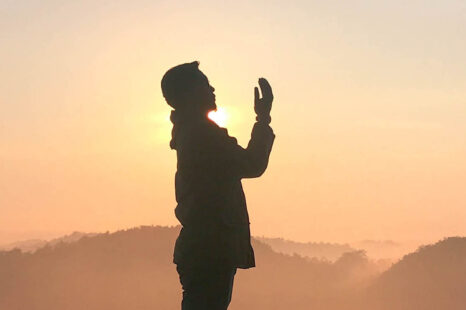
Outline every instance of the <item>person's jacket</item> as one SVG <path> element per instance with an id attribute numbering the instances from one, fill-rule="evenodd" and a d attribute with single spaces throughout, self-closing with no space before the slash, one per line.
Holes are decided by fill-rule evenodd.
<path id="1" fill-rule="evenodd" d="M 240 268 L 249 268 L 255 266 L 254 254 L 250 241 L 249 220 L 245 197 L 241 183 L 241 178 L 252 178 L 261 176 L 266 169 L 275 135 L 268 124 L 259 122 L 254 125 L 248 147 L 245 149 L 240 146 L 235 138 L 229 136 L 227 130 L 220 127 L 206 118 L 197 120 L 181 121 L 174 126 L 172 146 L 177 152 L 177 170 L 175 178 L 176 199 L 178 204 L 175 210 L 176 217 L 183 227 L 175 244 L 174 255 L 174 264 L 190 266 L 207 265 L 213 263 L 220 263 L 228 266 Z"/>

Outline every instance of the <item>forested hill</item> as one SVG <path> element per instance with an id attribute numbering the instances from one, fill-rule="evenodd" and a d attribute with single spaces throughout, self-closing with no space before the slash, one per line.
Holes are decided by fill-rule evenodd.
<path id="1" fill-rule="evenodd" d="M 138 309 L 180 309 L 181 289 L 172 259 L 173 245 L 180 227 L 166 227 L 150 226 L 91 236 L 85 236 L 74 242 L 63 242 L 43 247 L 32 253 L 24 253 L 18 250 L 0 252 L 0 309 L 13 310 L 52 310 L 97 309 L 101 310 Z M 235 282 L 233 301 L 230 310 L 314 309 L 339 310 L 344 309 L 373 310 L 378 301 L 383 301 L 393 309 L 403 309 L 390 298 L 404 292 L 404 283 L 421 285 L 430 276 L 425 274 L 432 268 L 436 269 L 435 276 L 443 281 L 437 281 L 435 289 L 444 292 L 451 292 L 451 307 L 437 309 L 465 309 L 455 307 L 464 304 L 460 296 L 454 293 L 464 290 L 464 256 L 466 245 L 463 238 L 445 240 L 429 248 L 424 248 L 405 258 L 381 276 L 382 266 L 367 259 L 363 251 L 347 252 L 334 262 L 274 252 L 269 245 L 253 240 L 257 261 L 257 267 L 249 270 L 239 270 Z M 413 301 L 425 291 L 413 289 L 406 291 L 405 299 Z M 437 294 L 431 294 L 425 298 L 437 298 Z"/>
<path id="2" fill-rule="evenodd" d="M 450 237 L 434 244 L 421 247 L 415 252 L 405 256 L 402 260 L 393 266 L 379 277 L 368 292 L 377 302 L 378 309 L 421 309 L 426 310 L 433 309 L 466 309 L 466 237 Z"/>
<path id="3" fill-rule="evenodd" d="M 256 237 L 256 239 L 267 244 L 271 246 L 274 251 L 281 253 L 293 255 L 294 253 L 304 256 L 312 258 L 327 259 L 333 261 L 341 257 L 342 254 L 348 252 L 357 251 L 347 244 L 343 244 L 319 242 L 307 242 L 305 243 L 288 240 L 282 238 L 278 238 Z"/>

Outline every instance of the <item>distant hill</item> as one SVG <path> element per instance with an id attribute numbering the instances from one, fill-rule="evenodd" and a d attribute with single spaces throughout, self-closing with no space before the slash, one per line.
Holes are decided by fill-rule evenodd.
<path id="1" fill-rule="evenodd" d="M 9 251 L 14 249 L 18 249 L 24 252 L 32 252 L 36 250 L 41 247 L 45 246 L 48 242 L 46 240 L 38 239 L 31 239 L 27 240 L 24 240 L 15 242 L 0 246 L 0 251 Z"/>
<path id="2" fill-rule="evenodd" d="M 415 250 L 417 247 L 414 243 L 412 244 L 399 243 L 389 240 L 365 240 L 349 244 L 318 242 L 305 242 L 307 243 L 293 241 L 280 238 L 256 237 L 254 238 L 271 246 L 273 250 L 280 253 L 292 255 L 295 254 L 311 258 L 326 259 L 331 261 L 335 261 L 343 254 L 347 252 L 351 252 L 360 250 L 364 250 L 366 254 L 370 259 L 383 260 L 386 262 L 393 262 L 398 260 L 407 254 Z"/>
<path id="3" fill-rule="evenodd" d="M 57 310 L 90 309 L 108 310 L 129 309 L 179 309 L 181 298 L 181 289 L 172 259 L 173 245 L 180 227 L 154 227 L 150 226 L 91 236 L 85 236 L 74 242 L 49 244 L 33 253 L 24 253 L 19 250 L 0 252 L 0 309 Z M 283 309 L 292 303 L 294 309 L 309 309 L 309 305 L 316 309 L 340 309 L 355 289 L 362 286 L 362 282 L 373 276 L 374 267 L 360 251 L 334 263 L 297 256 L 290 256 L 274 252 L 271 247 L 259 241 L 253 240 L 258 267 L 246 271 L 240 270 L 235 281 L 234 301 L 230 309 Z M 355 273 L 366 276 L 354 278 Z"/>
<path id="4" fill-rule="evenodd" d="M 141 228 L 83 237 L 75 242 L 63 242 L 45 246 L 32 253 L 23 253 L 19 250 L 0 252 L 0 309 L 16 310 L 25 309 L 29 310 L 94 309 L 174 309 L 179 299 L 178 281 L 176 272 L 171 262 L 172 246 L 178 232 L 177 228 L 157 227 L 141 227 Z"/>
<path id="5" fill-rule="evenodd" d="M 47 245 L 32 253 L 26 253 L 19 250 L 0 251 L 0 310 L 74 310 L 179 309 L 181 300 L 181 289 L 172 259 L 173 246 L 180 227 L 146 226 L 117 232 L 84 236 L 73 242 L 60 242 Z M 424 248 L 405 258 L 381 276 L 380 266 L 367 258 L 364 251 L 346 252 L 334 262 L 295 255 L 287 255 L 275 252 L 269 245 L 257 240 L 253 240 L 258 267 L 248 270 L 239 270 L 235 279 L 234 297 L 230 310 L 275 310 L 282 309 L 305 310 L 373 310 L 382 304 L 393 305 L 390 309 L 403 309 L 392 298 L 402 298 L 411 302 L 429 290 L 449 293 L 452 300 L 448 307 L 436 308 L 456 310 L 458 305 L 466 305 L 458 294 L 464 290 L 464 253 L 466 246 L 462 238 L 452 242 L 447 240 L 433 246 L 434 251 Z M 436 279 L 437 287 L 425 286 L 429 275 Z M 421 287 L 419 289 L 407 288 L 407 284 Z M 432 309 L 413 307 L 409 309 Z M 436 294 L 429 293 L 427 299 Z"/>
<path id="6" fill-rule="evenodd" d="M 373 309 L 415 309 L 432 310 L 437 309 L 462 310 L 466 309 L 466 237 L 451 237 L 438 242 L 436 244 L 420 247 L 417 251 L 406 256 L 378 278 L 368 292 L 376 303 Z"/>
<path id="7" fill-rule="evenodd" d="M 42 247 L 46 245 L 54 245 L 61 242 L 73 242 L 77 241 L 84 236 L 91 236 L 96 234 L 94 233 L 90 233 L 74 232 L 70 234 L 62 237 L 53 239 L 48 241 L 40 239 L 31 239 L 27 240 L 19 241 L 1 246 L 0 247 L 0 251 L 7 251 L 15 249 L 19 249 L 23 252 L 33 252 Z"/>
<path id="8" fill-rule="evenodd" d="M 363 240 L 363 241 L 352 243 L 351 246 L 357 249 L 364 249 L 369 257 L 373 259 L 388 259 L 394 261 L 400 260 L 403 256 L 412 252 L 420 245 L 416 242 L 407 242 L 401 243 L 390 240 Z"/>
<path id="9" fill-rule="evenodd" d="M 280 238 L 254 237 L 258 240 L 271 246 L 273 250 L 280 253 L 292 255 L 296 253 L 302 256 L 311 258 L 326 259 L 332 261 L 337 260 L 343 253 L 356 251 L 356 249 L 351 247 L 347 244 L 327 243 L 319 242 L 310 242 L 304 243 L 292 241 Z"/>

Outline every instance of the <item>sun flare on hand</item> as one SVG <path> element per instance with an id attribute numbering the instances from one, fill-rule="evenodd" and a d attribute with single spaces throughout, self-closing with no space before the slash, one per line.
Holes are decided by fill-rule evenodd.
<path id="1" fill-rule="evenodd" d="M 227 123 L 227 114 L 224 108 L 219 107 L 216 111 L 213 111 L 209 112 L 208 117 L 210 119 L 216 123 L 218 125 L 222 127 L 225 127 Z"/>

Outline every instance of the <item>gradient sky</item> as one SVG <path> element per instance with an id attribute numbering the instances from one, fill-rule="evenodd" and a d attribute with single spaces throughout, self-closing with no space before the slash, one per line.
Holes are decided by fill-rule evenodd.
<path id="1" fill-rule="evenodd" d="M 361 1 L 152 1 L 2 1 L 0 5 L 0 243 L 35 237 L 46 238 L 73 231 L 104 231 L 150 224 L 175 225 L 174 179 L 176 155 L 169 147 L 171 124 L 168 120 L 170 110 L 163 100 L 159 84 L 164 71 L 176 64 L 198 60 L 216 90 L 217 104 L 228 113 L 227 129 L 245 146 L 253 124 L 253 89 L 260 75 L 268 78 L 275 92 L 272 123 L 276 138 L 268 170 L 261 179 L 244 180 L 253 234 L 284 237 L 297 240 L 349 242 L 364 239 L 381 239 L 433 241 L 449 235 L 466 235 L 466 2 L 462 0 L 428 1 Z"/>

